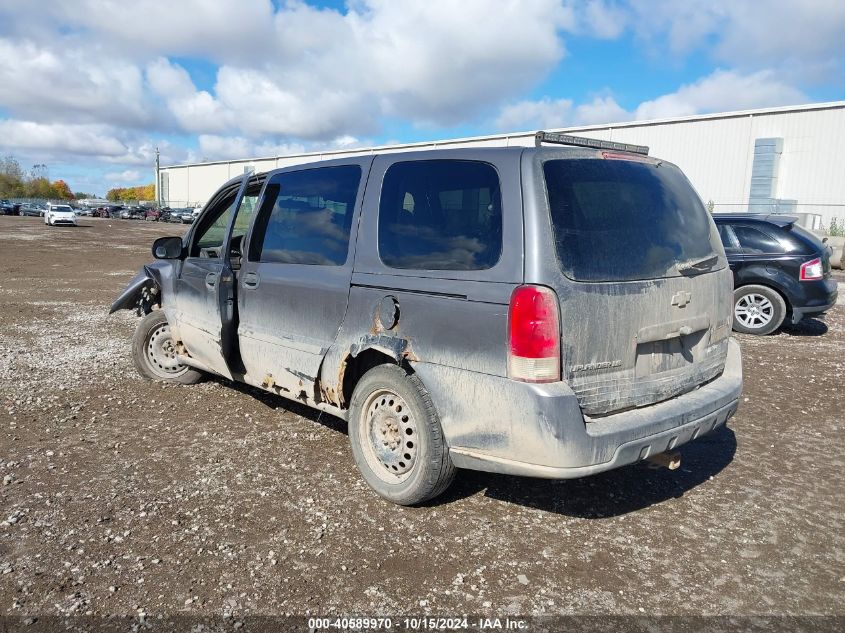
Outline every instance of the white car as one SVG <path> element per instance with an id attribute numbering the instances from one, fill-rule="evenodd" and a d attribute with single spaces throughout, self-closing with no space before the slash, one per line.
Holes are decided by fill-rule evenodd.
<path id="1" fill-rule="evenodd" d="M 77 224 L 77 217 L 72 208 L 68 205 L 49 205 L 45 213 L 44 218 L 45 224 L 53 226 L 62 224 L 76 226 Z"/>

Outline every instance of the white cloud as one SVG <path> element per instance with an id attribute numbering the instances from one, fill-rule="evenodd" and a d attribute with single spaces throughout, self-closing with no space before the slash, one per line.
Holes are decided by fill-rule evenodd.
<path id="1" fill-rule="evenodd" d="M 130 170 L 132 169 L 119 172 L 111 172 L 104 174 L 104 178 L 109 181 L 123 183 L 136 183 L 142 180 L 143 177 L 141 172 L 137 170 Z"/>
<path id="2" fill-rule="evenodd" d="M 170 62 L 164 58 L 158 58 L 147 66 L 146 77 L 152 91 L 164 100 L 170 112 L 182 130 L 189 132 L 219 132 L 231 128 L 234 124 L 233 113 L 227 110 L 207 91 L 197 90 L 187 71 L 179 65 Z"/>
<path id="3" fill-rule="evenodd" d="M 111 134 L 107 128 L 97 125 L 63 124 L 48 124 L 26 121 L 5 119 L 0 121 L 0 136 L 4 149 L 41 150 L 52 154 L 61 153 L 76 154 L 86 156 L 120 156 L 127 152 L 127 147 Z"/>
<path id="4" fill-rule="evenodd" d="M 57 46 L 52 42 L 16 41 L 0 38 L 0 104 L 11 111 L 31 119 L 79 123 L 89 122 L 108 123 L 130 127 L 139 127 L 153 124 L 154 117 L 149 111 L 140 70 L 134 65 L 109 57 L 101 57 L 93 50 L 74 49 Z"/>
<path id="5" fill-rule="evenodd" d="M 198 150 L 193 153 L 194 159 L 204 161 L 274 156 L 306 152 L 304 145 L 297 144 L 277 143 L 270 141 L 257 142 L 241 136 L 227 136 L 203 134 L 198 136 Z"/>
<path id="6" fill-rule="evenodd" d="M 628 0 L 629 23 L 644 41 L 661 49 L 663 41 L 673 55 L 683 55 L 697 49 L 705 49 L 718 61 L 742 70 L 777 67 L 787 67 L 794 70 L 809 66 L 818 69 L 827 69 L 829 78 L 838 78 L 843 69 L 842 59 L 845 54 L 845 5 L 841 0 L 710 0 L 706 2 L 679 2 L 675 0 Z"/>
<path id="7" fill-rule="evenodd" d="M 552 99 L 547 97 L 537 101 L 523 101 L 503 107 L 495 123 L 496 128 L 500 130 L 515 131 L 526 129 L 557 128 L 567 126 L 572 120 L 573 103 L 571 99 Z"/>
<path id="8" fill-rule="evenodd" d="M 684 85 L 675 92 L 641 103 L 637 108 L 634 116 L 638 119 L 653 119 L 729 110 L 737 110 L 804 103 L 809 99 L 799 90 L 782 82 L 774 71 L 765 70 L 745 75 L 732 71 L 719 70 L 691 84 Z"/>
<path id="9" fill-rule="evenodd" d="M 627 24 L 627 14 L 620 5 L 607 3 L 602 0 L 589 0 L 586 4 L 580 1 L 579 6 L 582 12 L 582 19 L 591 34 L 603 39 L 614 39 L 620 36 Z"/>
<path id="10" fill-rule="evenodd" d="M 575 108 L 574 119 L 575 123 L 579 125 L 584 125 L 615 122 L 626 119 L 630 115 L 615 100 L 612 96 L 597 96 L 591 101 L 580 105 Z"/>
<path id="11" fill-rule="evenodd" d="M 181 0 L 170 2 L 158 0 L 134 0 L 130 2 L 115 0 L 88 0 L 32 2 L 28 0 L 5 0 L 0 9 L 0 33 L 43 38 L 63 32 L 63 41 L 76 46 L 85 45 L 125 59 L 145 60 L 161 55 L 192 56 L 222 61 L 259 59 L 273 47 L 273 6 L 270 0 Z"/>
<path id="12" fill-rule="evenodd" d="M 545 98 L 538 101 L 524 101 L 504 107 L 496 120 L 496 127 L 501 130 L 515 131 L 529 129 L 564 127 L 592 124 L 667 118 L 705 113 L 805 103 L 809 100 L 800 90 L 781 81 L 771 69 L 745 75 L 734 71 L 717 70 L 693 83 L 681 86 L 678 90 L 641 103 L 632 111 L 626 111 L 611 95 L 597 96 L 592 101 L 575 106 L 571 100 Z"/>
<path id="13" fill-rule="evenodd" d="M 445 0 L 416 0 L 400 3 L 379 0 L 362 0 L 351 5 L 347 13 L 318 9 L 302 3 L 291 3 L 277 13 L 274 20 L 276 52 L 257 64 L 224 63 L 218 70 L 214 94 L 197 90 L 185 70 L 166 60 L 158 59 L 147 67 L 147 79 L 184 130 L 215 134 L 236 129 L 248 138 L 268 134 L 322 141 L 344 134 L 372 134 L 384 116 L 393 116 L 423 124 L 453 124 L 486 110 L 542 78 L 565 54 L 560 30 L 574 27 L 572 12 L 555 0 L 498 3 L 495 11 L 483 0 L 466 0 L 457 11 L 453 2 Z"/>

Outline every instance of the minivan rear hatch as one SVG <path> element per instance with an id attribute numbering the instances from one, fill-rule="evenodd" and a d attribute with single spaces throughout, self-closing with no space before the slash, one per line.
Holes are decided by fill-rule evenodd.
<path id="1" fill-rule="evenodd" d="M 575 391 L 583 412 L 593 417 L 661 401 L 691 390 L 721 374 L 725 363 L 731 320 L 731 277 L 715 225 L 686 177 L 671 163 L 636 155 L 596 152 L 594 158 L 552 158 L 542 163 L 556 257 L 562 276 L 556 290 L 561 301 L 561 373 Z"/>

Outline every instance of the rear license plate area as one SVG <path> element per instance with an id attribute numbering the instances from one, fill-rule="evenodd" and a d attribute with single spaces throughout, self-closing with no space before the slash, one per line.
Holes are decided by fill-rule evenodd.
<path id="1" fill-rule="evenodd" d="M 635 370 L 636 376 L 645 376 L 683 368 L 692 364 L 694 360 L 692 350 L 684 346 L 680 338 L 672 338 L 672 339 L 642 343 L 637 346 Z"/>

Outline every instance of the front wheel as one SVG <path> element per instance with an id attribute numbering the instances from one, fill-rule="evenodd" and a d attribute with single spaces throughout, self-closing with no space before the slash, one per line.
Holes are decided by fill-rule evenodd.
<path id="1" fill-rule="evenodd" d="M 350 406 L 349 435 L 354 459 L 366 483 L 379 495 L 392 502 L 402 505 L 414 505 L 440 495 L 454 480 L 456 470 L 451 460 L 437 413 L 427 390 L 416 375 L 409 374 L 396 365 L 380 365 L 367 372 L 355 388 Z"/>
<path id="2" fill-rule="evenodd" d="M 132 343 L 133 361 L 138 372 L 146 379 L 157 381 L 177 382 L 183 384 L 194 384 L 202 380 L 203 375 L 200 371 L 178 362 L 174 343 L 170 335 L 170 327 L 163 310 L 154 310 L 141 319 L 134 334 Z"/>
<path id="3" fill-rule="evenodd" d="M 781 295 L 773 289 L 760 285 L 748 285 L 735 289 L 734 294 L 734 306 L 733 329 L 738 332 L 759 335 L 767 335 L 778 329 L 784 321 L 787 311 L 785 302 Z"/>

